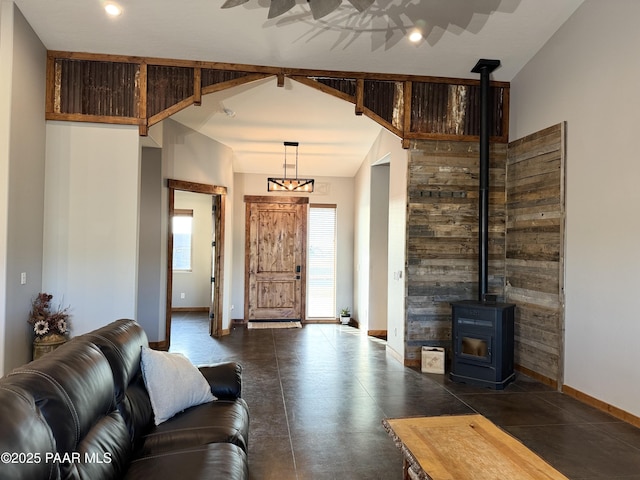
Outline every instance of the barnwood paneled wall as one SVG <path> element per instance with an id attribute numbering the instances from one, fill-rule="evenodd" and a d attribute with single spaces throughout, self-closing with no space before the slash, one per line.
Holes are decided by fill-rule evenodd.
<path id="1" fill-rule="evenodd" d="M 283 86 L 286 77 L 354 104 L 356 115 L 366 115 L 401 138 L 406 149 L 414 139 L 479 140 L 480 89 L 478 80 L 384 74 L 327 71 L 136 57 L 49 51 L 47 60 L 46 115 L 47 120 L 79 121 L 139 125 L 140 135 L 146 135 L 149 127 L 192 105 L 201 105 L 202 95 L 230 88 L 268 77 L 277 77 L 277 86 Z M 492 136 L 494 141 L 507 143 L 508 137 L 509 83 L 492 81 L 493 115 Z"/>
<path id="2" fill-rule="evenodd" d="M 451 301 L 474 299 L 478 297 L 478 209 L 479 143 L 444 141 L 417 141 L 410 149 L 408 175 L 406 318 L 405 364 L 415 366 L 420 365 L 422 345 L 441 346 L 451 350 Z M 504 291 L 505 225 L 505 169 L 507 145 L 493 143 L 490 150 L 489 292 L 503 297 Z"/>
<path id="3" fill-rule="evenodd" d="M 515 360 L 520 368 L 555 387 L 562 381 L 564 326 L 564 239 L 565 207 L 564 124 L 559 124 L 509 144 L 507 167 L 506 296 L 508 302 L 516 304 L 515 322 Z"/>

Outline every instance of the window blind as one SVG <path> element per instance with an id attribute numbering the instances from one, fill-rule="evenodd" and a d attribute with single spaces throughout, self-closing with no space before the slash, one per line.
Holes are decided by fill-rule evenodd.
<path id="1" fill-rule="evenodd" d="M 336 318 L 336 303 L 335 299 L 336 279 L 336 206 L 332 205 L 324 206 L 310 205 L 309 214 L 308 235 L 307 314 L 308 318 Z"/>

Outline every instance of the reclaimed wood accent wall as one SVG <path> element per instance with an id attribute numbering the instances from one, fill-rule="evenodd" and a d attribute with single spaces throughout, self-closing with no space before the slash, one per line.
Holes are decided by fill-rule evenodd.
<path id="1" fill-rule="evenodd" d="M 422 345 L 445 347 L 450 353 L 451 339 L 451 301 L 476 299 L 478 295 L 478 272 L 479 144 L 474 142 L 438 141 L 418 141 L 413 143 L 409 152 L 408 181 L 406 310 L 405 364 L 415 366 L 420 365 Z M 494 143 L 490 147 L 489 292 L 502 298 L 504 294 L 505 226 L 505 167 L 508 145 Z"/>
<path id="2" fill-rule="evenodd" d="M 456 140 L 477 140 L 479 133 L 479 80 L 385 74 L 327 71 L 136 57 L 49 51 L 47 60 L 46 115 L 47 120 L 78 121 L 138 125 L 141 135 L 146 135 L 149 127 L 191 105 L 200 105 L 202 95 L 234 87 L 268 77 L 277 77 L 277 86 L 283 86 L 286 77 L 354 104 L 355 115 L 366 115 L 401 138 L 406 149 L 412 140 L 423 139 Z M 493 116 L 492 141 L 506 143 L 508 139 L 509 82 L 491 82 Z"/>
<path id="3" fill-rule="evenodd" d="M 563 372 L 564 310 L 564 249 L 565 191 L 564 124 L 559 124 L 510 143 L 508 149 L 507 173 L 506 285 L 505 292 L 507 301 L 516 304 L 515 317 L 515 362 L 521 370 L 557 388 L 562 382 Z"/>
<path id="4" fill-rule="evenodd" d="M 136 85 L 139 74 L 136 65 L 122 62 L 106 62 L 102 61 L 86 62 L 79 62 L 68 59 L 60 59 L 56 62 L 54 74 L 55 78 L 54 91 L 55 104 L 52 110 L 69 114 L 79 114 L 90 113 L 97 116 L 110 117 L 138 117 L 138 89 L 132 89 L 128 85 Z"/>

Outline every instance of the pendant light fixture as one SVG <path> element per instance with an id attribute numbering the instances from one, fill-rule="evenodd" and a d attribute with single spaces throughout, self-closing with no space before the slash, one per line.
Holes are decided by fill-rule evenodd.
<path id="1" fill-rule="evenodd" d="M 268 192 L 301 192 L 310 193 L 314 191 L 314 179 L 306 179 L 298 178 L 298 152 L 299 142 L 285 142 L 284 143 L 285 152 L 284 159 L 284 176 L 281 178 L 268 177 Z M 287 177 L 287 147 L 295 147 L 295 178 Z"/>

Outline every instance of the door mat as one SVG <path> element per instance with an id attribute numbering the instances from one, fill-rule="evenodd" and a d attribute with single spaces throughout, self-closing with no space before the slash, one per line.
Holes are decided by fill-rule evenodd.
<path id="1" fill-rule="evenodd" d="M 302 328 L 301 321 L 249 321 L 247 327 L 249 329 L 283 329 L 298 328 Z"/>

